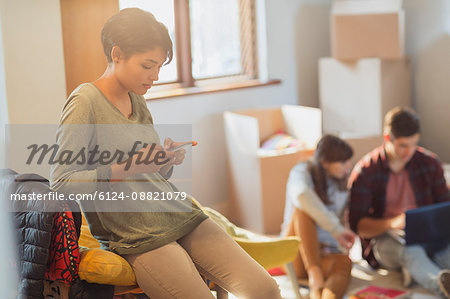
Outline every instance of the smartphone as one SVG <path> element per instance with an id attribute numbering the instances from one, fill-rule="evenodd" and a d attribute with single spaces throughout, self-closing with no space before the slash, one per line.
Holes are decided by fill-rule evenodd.
<path id="1" fill-rule="evenodd" d="M 192 142 L 187 142 L 172 149 L 169 151 L 176 151 L 182 149 L 186 149 L 192 146 L 196 146 L 197 144 L 197 142 L 195 141 L 190 141 Z"/>

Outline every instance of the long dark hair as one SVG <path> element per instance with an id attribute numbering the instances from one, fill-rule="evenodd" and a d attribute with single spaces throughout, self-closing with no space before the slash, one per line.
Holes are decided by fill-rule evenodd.
<path id="1" fill-rule="evenodd" d="M 317 194 L 326 205 L 330 204 L 327 192 L 327 179 L 326 172 L 322 165 L 323 162 L 333 163 L 334 162 L 344 162 L 350 159 L 353 155 L 353 150 L 347 142 L 333 135 L 327 135 L 323 136 L 318 143 L 313 158 L 309 160 L 307 169 L 311 175 L 314 185 L 314 189 Z M 339 190 L 343 191 L 347 189 L 347 177 L 341 179 L 333 178 L 337 183 Z"/>

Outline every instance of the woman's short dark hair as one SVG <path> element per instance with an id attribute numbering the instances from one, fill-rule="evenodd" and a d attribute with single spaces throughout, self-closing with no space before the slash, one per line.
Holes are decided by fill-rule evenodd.
<path id="1" fill-rule="evenodd" d="M 108 63 L 112 63 L 111 51 L 114 46 L 118 46 L 125 55 L 129 56 L 133 54 L 147 51 L 159 47 L 166 53 L 167 57 L 166 65 L 171 62 L 173 55 L 173 45 L 169 35 L 168 30 L 161 22 L 157 21 L 152 13 L 136 8 L 125 8 L 120 11 L 109 19 L 105 24 L 101 33 L 101 38 L 105 55 L 106 55 Z"/>
<path id="2" fill-rule="evenodd" d="M 322 137 L 317 144 L 314 156 L 308 163 L 308 170 L 312 178 L 315 192 L 325 204 L 330 204 L 327 191 L 328 188 L 327 183 L 327 176 L 322 164 L 324 162 L 332 163 L 335 162 L 347 162 L 353 155 L 353 148 L 345 141 L 336 136 L 327 134 Z M 337 182 L 339 190 L 347 190 L 347 178 L 339 179 L 332 178 Z"/>
<path id="3" fill-rule="evenodd" d="M 405 137 L 409 137 L 414 135 L 420 132 L 420 121 L 418 116 L 414 110 L 408 107 L 395 107 L 389 111 L 386 115 L 384 119 L 384 134 L 389 135 L 395 138 Z"/>

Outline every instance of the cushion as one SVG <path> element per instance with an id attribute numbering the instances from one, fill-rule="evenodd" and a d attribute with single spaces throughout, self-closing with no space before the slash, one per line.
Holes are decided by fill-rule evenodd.
<path id="1" fill-rule="evenodd" d="M 202 207 L 203 211 L 217 224 L 232 237 L 252 258 L 266 269 L 269 269 L 281 265 L 286 264 L 293 261 L 297 255 L 300 242 L 299 238 L 293 236 L 277 238 L 260 235 L 236 226 L 230 222 L 227 218 L 218 212 L 208 207 Z"/>
<path id="2" fill-rule="evenodd" d="M 127 261 L 123 258 L 115 253 L 100 249 L 100 244 L 91 234 L 84 215 L 83 215 L 82 219 L 81 234 L 78 242 L 80 246 L 80 254 L 79 275 L 81 280 L 85 280 L 90 283 L 106 284 L 120 286 L 132 286 L 136 285 L 136 279 L 133 270 Z"/>
<path id="3" fill-rule="evenodd" d="M 80 236 L 78 242 L 79 246 L 85 247 L 88 248 L 100 248 L 101 246 L 99 242 L 93 237 L 85 220 L 84 215 L 83 214 Z"/>
<path id="4" fill-rule="evenodd" d="M 136 279 L 133 270 L 127 261 L 117 254 L 97 248 L 81 250 L 80 255 L 79 273 L 80 279 L 85 280 L 90 283 L 107 284 L 121 286 L 129 286 L 136 285 Z"/>
<path id="5" fill-rule="evenodd" d="M 303 148 L 305 147 L 305 143 L 289 135 L 282 131 L 280 131 L 273 135 L 267 140 L 262 144 L 261 149 L 266 150 L 278 150 L 276 151 L 283 150 L 289 148 Z"/>

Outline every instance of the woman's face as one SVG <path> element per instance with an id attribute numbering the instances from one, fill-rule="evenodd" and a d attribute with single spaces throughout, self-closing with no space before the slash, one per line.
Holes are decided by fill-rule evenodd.
<path id="1" fill-rule="evenodd" d="M 120 84 L 127 90 L 140 95 L 144 95 L 158 79 L 160 69 L 166 60 L 167 57 L 165 52 L 160 48 L 156 48 L 148 51 L 133 54 L 127 57 L 121 55 L 118 59 L 114 60 L 114 72 Z"/>
<path id="2" fill-rule="evenodd" d="M 351 160 L 349 158 L 349 160 L 342 162 L 323 162 L 322 164 L 327 173 L 331 176 L 337 179 L 342 179 L 348 176 L 351 170 L 352 166 Z"/>

